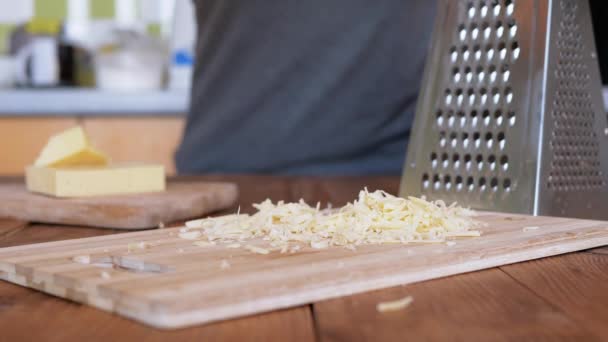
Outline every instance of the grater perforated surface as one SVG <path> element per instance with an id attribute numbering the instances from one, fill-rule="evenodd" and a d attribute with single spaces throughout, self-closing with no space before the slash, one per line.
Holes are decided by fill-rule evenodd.
<path id="1" fill-rule="evenodd" d="M 547 188 L 560 192 L 597 190 L 606 185 L 603 176 L 600 165 L 600 147 L 595 125 L 596 120 L 590 90 L 590 76 L 587 64 L 583 62 L 583 52 L 588 50 L 584 43 L 577 21 L 578 2 L 574 0 L 561 0 L 559 4 L 562 15 L 558 28 L 556 45 L 557 62 L 554 74 L 556 85 L 556 90 L 551 113 L 554 120 L 554 128 L 550 139 L 549 146 L 553 154 L 547 181 Z"/>
<path id="2" fill-rule="evenodd" d="M 445 26 L 457 28 L 445 32 L 448 38 L 435 53 L 435 57 L 440 64 L 435 80 L 437 93 L 429 103 L 433 118 L 425 120 L 425 145 L 416 161 L 416 181 L 422 192 L 432 197 L 455 200 L 464 197 L 477 206 L 508 198 L 518 185 L 514 179 L 518 172 L 512 168 L 512 154 L 521 150 L 522 142 L 513 138 L 512 133 L 518 125 L 518 113 L 521 107 L 512 77 L 515 69 L 522 58 L 518 21 L 515 16 L 516 2 L 512 0 L 477 0 L 473 1 L 446 2 L 453 17 L 446 18 Z"/>
<path id="3" fill-rule="evenodd" d="M 428 57 L 400 191 L 401 195 L 421 195 L 450 202 L 456 201 L 474 208 L 520 213 L 608 219 L 608 210 L 596 210 L 608 202 L 608 129 L 606 123 L 588 3 L 580 0 L 440 0 L 431 49 Z"/>
<path id="4" fill-rule="evenodd" d="M 433 149 L 428 155 L 428 165 L 419 165 L 426 170 L 419 178 L 423 189 L 437 193 L 448 192 L 510 192 L 513 184 L 509 170 L 509 154 L 506 149 L 510 142 L 510 131 L 515 125 L 517 117 L 513 104 L 514 96 L 511 80 L 512 71 L 511 65 L 519 59 L 520 55 L 516 20 L 513 16 L 516 4 L 511 0 L 477 0 L 460 4 L 458 12 L 458 27 L 453 34 L 450 46 L 444 57 L 450 65 L 450 77 L 445 79 L 442 86 L 443 96 L 438 97 L 435 104 L 435 128 L 438 132 L 438 138 Z"/>

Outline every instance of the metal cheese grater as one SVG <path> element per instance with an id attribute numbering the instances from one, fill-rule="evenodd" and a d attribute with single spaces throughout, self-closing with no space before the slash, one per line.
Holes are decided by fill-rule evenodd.
<path id="1" fill-rule="evenodd" d="M 608 118 L 603 108 L 600 79 L 588 2 L 584 0 L 442 0 L 439 4 L 432 45 L 427 62 L 400 191 L 402 196 L 413 195 L 458 202 L 475 208 L 518 213 L 603 219 L 608 219 Z"/>

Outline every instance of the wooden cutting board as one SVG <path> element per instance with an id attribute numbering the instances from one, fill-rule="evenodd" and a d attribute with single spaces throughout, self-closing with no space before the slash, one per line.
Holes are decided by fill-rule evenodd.
<path id="1" fill-rule="evenodd" d="M 0 185 L 0 217 L 9 217 L 32 222 L 39 222 L 124 229 L 135 229 L 156 228 L 162 223 L 169 223 L 195 217 L 200 217 L 208 213 L 227 208 L 234 204 L 238 195 L 237 185 L 230 183 L 191 182 L 187 183 L 168 183 L 166 191 L 157 193 L 92 197 L 82 198 L 55 198 L 28 192 L 23 184 L 10 184 Z"/>
<path id="2" fill-rule="evenodd" d="M 501 214 L 484 214 L 481 219 L 490 225 L 483 229 L 483 237 L 456 240 L 456 245 L 436 244 L 383 245 L 363 246 L 354 251 L 338 247 L 322 250 L 305 249 L 293 254 L 282 254 L 277 251 L 264 255 L 220 245 L 201 247 L 177 237 L 177 229 L 166 229 L 20 246 L 0 249 L 0 278 L 21 285 L 86 304 L 161 328 L 176 328 L 294 306 L 339 296 L 451 275 L 600 246 L 608 244 L 608 222 L 558 218 L 520 216 Z M 119 265 L 146 268 L 144 272 L 76 263 L 71 258 L 89 254 L 94 261 L 113 258 Z M 147 242 L 151 247 L 128 252 L 128 243 Z M 524 227 L 540 227 L 525 232 Z M 264 241 L 256 241 L 255 245 L 264 246 Z"/>

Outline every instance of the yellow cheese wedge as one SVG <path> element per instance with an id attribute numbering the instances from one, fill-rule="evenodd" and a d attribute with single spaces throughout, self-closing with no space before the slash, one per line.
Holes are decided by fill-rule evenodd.
<path id="1" fill-rule="evenodd" d="M 108 165 L 108 157 L 96 149 L 91 145 L 87 136 L 82 127 L 78 126 L 60 133 L 51 137 L 33 165 L 37 166 L 62 167 L 81 166 Z"/>
<path id="2" fill-rule="evenodd" d="M 126 164 L 117 164 L 108 166 L 96 167 L 80 167 L 58 168 L 39 166 L 31 166 L 26 168 L 26 184 L 29 191 L 35 192 L 57 197 L 80 197 L 106 195 L 139 193 L 164 191 L 166 186 L 164 167 L 160 165 Z"/>

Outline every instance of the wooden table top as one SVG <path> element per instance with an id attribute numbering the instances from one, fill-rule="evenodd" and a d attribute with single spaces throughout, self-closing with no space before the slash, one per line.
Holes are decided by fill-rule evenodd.
<path id="1" fill-rule="evenodd" d="M 592 341 L 608 340 L 608 247 L 495 268 L 482 271 L 314 303 L 305 306 L 174 331 L 162 331 L 92 308 L 53 297 L 39 292 L 0 281 L 0 341 L 120 341 L 124 340 L 157 341 L 221 340 L 304 341 L 406 340 L 411 341 L 458 340 L 467 341 L 534 340 L 569 340 Z M 397 192 L 399 179 L 395 177 L 322 178 L 258 176 L 210 176 L 178 179 L 182 181 L 195 179 L 236 181 L 240 187 L 239 204 L 243 211 L 251 212 L 251 203 L 266 199 L 293 201 L 303 198 L 310 203 L 320 201 L 340 205 L 353 199 L 362 187 Z M 30 224 L 0 218 L 0 247 L 125 232 L 101 229 Z M 379 302 L 396 299 L 410 295 L 415 301 L 403 311 L 378 313 L 375 306 Z"/>

